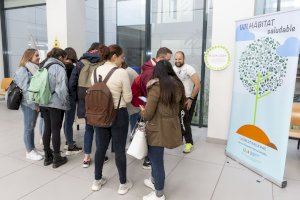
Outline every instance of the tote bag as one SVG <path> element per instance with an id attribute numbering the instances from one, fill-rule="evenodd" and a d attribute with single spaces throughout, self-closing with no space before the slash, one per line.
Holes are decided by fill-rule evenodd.
<path id="1" fill-rule="evenodd" d="M 138 122 L 137 127 L 134 132 L 133 138 L 131 143 L 126 153 L 138 159 L 142 159 L 146 157 L 148 153 L 148 149 L 145 130 L 146 124 L 145 122 Z"/>

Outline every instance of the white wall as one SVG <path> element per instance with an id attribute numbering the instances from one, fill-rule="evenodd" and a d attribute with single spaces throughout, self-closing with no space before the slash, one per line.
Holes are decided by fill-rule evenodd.
<path id="1" fill-rule="evenodd" d="M 74 3 L 74 0 L 47 0 L 47 22 L 48 44 L 50 50 L 52 48 L 56 37 L 60 44 L 60 48 L 65 48 L 69 46 L 73 47 L 76 51 L 79 56 L 85 51 L 86 42 L 85 23 L 85 0 L 76 0 L 76 3 Z"/>
<path id="2" fill-rule="evenodd" d="M 116 0 L 104 0 L 104 25 L 105 41 L 105 45 L 109 45 L 117 43 L 116 42 L 117 34 L 116 23 L 117 25 L 116 11 L 117 7 L 116 4 Z M 130 14 L 129 12 L 128 14 Z"/>
<path id="3" fill-rule="evenodd" d="M 226 70 L 220 71 L 211 71 L 210 76 L 209 114 L 208 119 L 208 135 L 207 133 L 208 140 L 227 140 L 229 128 L 231 107 L 234 64 L 233 62 Z M 213 0 L 213 16 L 212 39 L 212 45 L 220 44 L 226 46 L 230 50 L 232 57 L 232 61 L 234 60 L 235 36 L 235 21 L 238 20 L 248 18 L 254 16 L 255 0 Z"/>

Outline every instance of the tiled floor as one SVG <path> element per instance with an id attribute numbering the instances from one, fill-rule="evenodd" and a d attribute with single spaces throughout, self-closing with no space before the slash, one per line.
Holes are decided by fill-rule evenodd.
<path id="1" fill-rule="evenodd" d="M 10 111 L 5 108 L 5 103 L 0 101 L 0 200 L 13 200 L 17 199 L 32 200 L 83 200 L 81 199 L 92 200 L 107 199 L 112 200 L 116 199 L 141 200 L 142 196 L 150 192 L 143 184 L 143 179 L 150 176 L 150 171 L 144 170 L 141 167 L 142 162 L 134 159 L 128 156 L 128 176 L 134 183 L 133 189 L 125 196 L 117 195 L 118 179 L 117 172 L 112 153 L 107 153 L 111 160 L 104 166 L 104 175 L 109 178 L 108 182 L 99 192 L 92 192 L 90 188 L 93 178 L 93 166 L 87 169 L 81 168 L 82 154 L 69 157 L 69 162 L 65 165 L 55 170 L 50 167 L 44 167 L 42 162 L 32 162 L 25 159 L 22 130 L 22 113 L 19 111 Z M 166 180 L 165 192 L 168 200 L 266 200 L 300 200 L 300 151 L 296 151 L 296 141 L 290 141 L 288 151 L 286 169 L 286 178 L 288 182 L 288 188 L 282 189 L 273 184 L 227 157 L 224 154 L 225 145 L 207 143 L 205 140 L 206 134 L 206 129 L 199 129 L 193 126 L 193 133 L 195 141 L 195 149 L 191 154 L 187 155 L 182 154 L 180 148 L 172 150 L 166 150 L 165 156 Z M 83 139 L 83 131 L 82 126 L 80 131 L 75 131 L 75 138 L 78 143 L 82 145 Z M 40 136 L 36 136 L 36 144 L 40 144 L 39 143 Z"/>

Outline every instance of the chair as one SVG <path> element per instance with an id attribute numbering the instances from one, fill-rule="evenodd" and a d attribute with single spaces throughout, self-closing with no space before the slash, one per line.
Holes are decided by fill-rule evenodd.
<path id="1" fill-rule="evenodd" d="M 300 103 L 293 103 L 292 113 L 291 120 L 291 128 L 289 132 L 289 139 L 299 140 L 298 141 L 297 149 L 299 150 L 300 146 L 300 129 L 294 129 L 294 126 L 300 126 Z"/>
<path id="2" fill-rule="evenodd" d="M 5 94 L 9 86 L 13 80 L 11 79 L 13 78 L 4 78 L 1 83 L 1 87 L 0 94 L 1 95 L 5 96 Z"/>

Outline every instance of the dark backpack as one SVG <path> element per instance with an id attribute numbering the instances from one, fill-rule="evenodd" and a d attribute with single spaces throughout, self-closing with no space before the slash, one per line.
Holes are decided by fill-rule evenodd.
<path id="1" fill-rule="evenodd" d="M 87 124 L 94 126 L 101 127 L 110 127 L 113 123 L 115 119 L 117 110 L 114 109 L 114 104 L 112 95 L 109 89 L 106 84 L 109 79 L 113 73 L 114 73 L 117 68 L 116 66 L 115 68 L 111 69 L 109 73 L 108 73 L 103 81 L 101 75 L 97 80 L 96 69 L 93 74 L 95 84 L 88 89 L 85 98 L 86 112 L 86 116 Z M 118 107 L 119 109 L 120 104 L 121 96 L 120 97 Z"/>
<path id="2" fill-rule="evenodd" d="M 11 110 L 18 110 L 20 106 L 22 99 L 23 95 L 22 93 L 22 89 L 18 87 L 16 83 L 12 82 L 9 87 L 7 93 L 7 108 Z"/>

